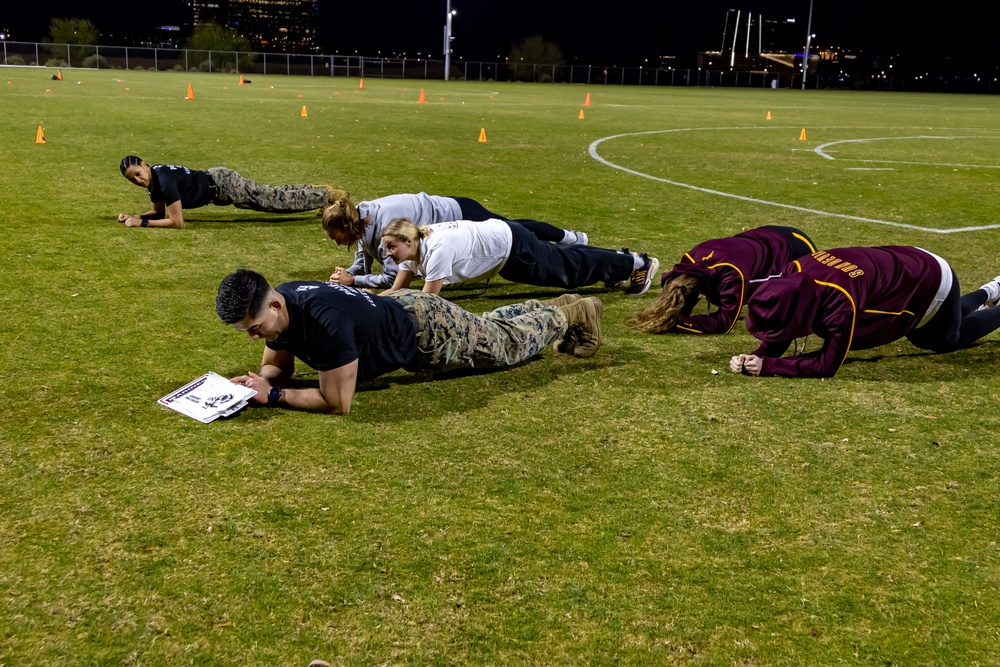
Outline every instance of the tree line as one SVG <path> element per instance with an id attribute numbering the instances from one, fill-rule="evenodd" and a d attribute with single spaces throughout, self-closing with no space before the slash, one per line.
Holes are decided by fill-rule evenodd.
<path id="1" fill-rule="evenodd" d="M 209 63 L 208 51 L 212 51 L 211 66 L 214 71 L 248 65 L 253 62 L 252 47 L 249 41 L 232 28 L 214 23 L 207 23 L 196 26 L 192 34 L 185 42 L 184 48 L 196 53 L 189 63 L 192 67 L 207 67 Z M 104 58 L 96 55 L 95 46 L 99 43 L 100 32 L 95 24 L 88 19 L 70 18 L 56 18 L 51 20 L 47 42 L 70 45 L 71 61 L 86 67 L 106 67 L 106 63 L 99 62 Z M 537 35 L 528 37 L 511 46 L 508 61 L 515 69 L 517 79 L 526 81 L 545 80 L 548 75 L 544 71 L 540 73 L 530 65 L 560 66 L 565 63 L 561 50 L 556 44 Z"/>

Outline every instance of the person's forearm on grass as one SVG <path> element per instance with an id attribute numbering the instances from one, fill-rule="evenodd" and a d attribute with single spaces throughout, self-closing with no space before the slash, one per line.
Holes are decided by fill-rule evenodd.
<path id="1" fill-rule="evenodd" d="M 139 227 L 143 226 L 150 227 L 182 229 L 184 225 L 182 202 L 178 201 L 165 207 L 161 204 L 155 204 L 152 211 L 140 216 L 133 216 L 125 214 L 119 214 L 118 221 L 124 223 L 126 227 Z"/>

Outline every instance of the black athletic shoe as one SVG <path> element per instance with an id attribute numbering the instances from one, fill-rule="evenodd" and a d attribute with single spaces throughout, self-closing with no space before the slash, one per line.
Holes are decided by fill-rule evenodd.
<path id="1" fill-rule="evenodd" d="M 656 275 L 659 269 L 659 261 L 655 258 L 651 258 L 644 252 L 640 257 L 644 260 L 641 267 L 632 271 L 628 287 L 624 290 L 627 295 L 639 296 L 645 294 L 649 289 L 653 279 Z"/>

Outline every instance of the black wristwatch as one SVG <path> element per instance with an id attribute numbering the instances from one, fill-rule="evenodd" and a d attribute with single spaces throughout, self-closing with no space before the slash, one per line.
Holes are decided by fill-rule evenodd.
<path id="1" fill-rule="evenodd" d="M 268 406 L 277 406 L 283 393 L 282 388 L 278 387 L 271 387 L 268 393 L 268 398 L 267 402 Z"/>

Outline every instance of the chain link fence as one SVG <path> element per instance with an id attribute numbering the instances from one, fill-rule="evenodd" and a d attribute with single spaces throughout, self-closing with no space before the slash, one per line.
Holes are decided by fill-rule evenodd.
<path id="1" fill-rule="evenodd" d="M 260 74 L 432 80 L 443 80 L 445 64 L 442 60 L 333 55 L 219 51 L 140 47 L 124 47 L 1 41 L 3 66 L 130 70 L 208 72 L 235 74 Z M 553 82 L 595 85 L 754 88 L 802 88 L 801 72 L 788 71 L 755 71 L 580 65 L 547 65 L 523 63 L 476 61 L 456 61 L 452 59 L 449 79 L 453 80 Z M 997 75 L 925 75 L 914 77 L 876 75 L 849 75 L 818 72 L 807 76 L 807 88 L 933 92 L 989 93 L 1000 92 Z"/>

